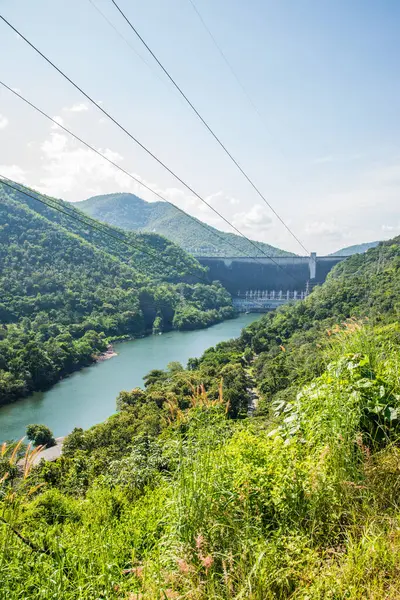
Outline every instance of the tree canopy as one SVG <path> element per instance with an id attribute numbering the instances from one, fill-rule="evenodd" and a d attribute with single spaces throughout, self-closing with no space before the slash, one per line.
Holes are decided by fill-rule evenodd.
<path id="1" fill-rule="evenodd" d="M 89 364 L 106 349 L 109 340 L 178 328 L 185 329 L 207 326 L 234 315 L 229 294 L 217 283 L 207 285 L 206 272 L 195 259 L 167 240 L 157 235 L 126 233 L 98 223 L 99 230 L 74 220 L 20 192 L 10 190 L 0 183 L 0 404 L 9 402 L 33 390 L 43 389 L 68 373 Z M 51 205 L 84 220 L 84 215 L 69 203 L 47 198 Z"/>

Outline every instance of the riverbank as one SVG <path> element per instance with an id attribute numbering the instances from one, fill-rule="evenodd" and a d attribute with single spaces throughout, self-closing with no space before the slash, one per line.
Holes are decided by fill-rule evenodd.
<path id="1" fill-rule="evenodd" d="M 106 351 L 102 353 L 97 357 L 96 356 L 95 362 L 98 363 L 108 360 L 118 355 L 116 353 L 112 344 L 109 344 Z"/>
<path id="2" fill-rule="evenodd" d="M 182 332 L 178 331 L 164 332 L 162 336 L 152 335 L 130 341 L 112 343 L 116 356 L 111 360 L 105 360 L 93 364 L 89 367 L 81 369 L 66 377 L 44 392 L 37 392 L 16 402 L 0 407 L 0 442 L 13 439 L 19 439 L 25 435 L 27 425 L 31 423 L 42 423 L 50 427 L 55 436 L 64 436 L 76 427 L 87 428 L 106 419 L 116 411 L 115 400 L 121 390 L 130 390 L 135 387 L 143 387 L 143 377 L 153 369 L 165 369 L 170 362 L 177 361 L 186 366 L 188 359 L 201 356 L 205 350 L 223 341 L 238 337 L 242 329 L 261 316 L 260 314 L 247 315 L 243 314 L 236 318 L 227 320 L 208 328 Z"/>

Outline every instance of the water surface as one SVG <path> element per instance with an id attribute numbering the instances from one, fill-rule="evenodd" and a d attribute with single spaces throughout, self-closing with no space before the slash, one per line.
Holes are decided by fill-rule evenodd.
<path id="1" fill-rule="evenodd" d="M 143 385 L 143 377 L 152 369 L 164 369 L 170 361 L 179 361 L 185 366 L 189 358 L 201 356 L 206 349 L 218 343 L 238 336 L 242 328 L 261 316 L 260 314 L 242 314 L 238 318 L 222 322 L 207 329 L 184 332 L 175 331 L 158 335 L 121 343 L 114 345 L 118 356 L 79 371 L 61 381 L 47 391 L 38 393 L 9 405 L 0 408 L 0 441 L 19 438 L 25 434 L 26 426 L 31 423 L 43 423 L 49 426 L 56 436 L 66 435 L 75 427 L 87 428 L 102 421 L 115 412 L 115 401 L 119 392 Z"/>

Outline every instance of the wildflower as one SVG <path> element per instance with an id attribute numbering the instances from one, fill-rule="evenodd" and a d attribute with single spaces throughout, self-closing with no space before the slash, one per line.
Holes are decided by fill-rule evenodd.
<path id="1" fill-rule="evenodd" d="M 131 574 L 135 575 L 136 577 L 141 578 L 143 575 L 143 566 L 137 566 L 132 568 L 124 569 L 122 572 L 122 574 L 126 575 Z"/>
<path id="2" fill-rule="evenodd" d="M 201 534 L 197 534 L 199 535 L 196 538 L 196 548 L 200 551 L 204 543 L 204 538 Z"/>
<path id="3" fill-rule="evenodd" d="M 206 571 L 207 572 L 210 568 L 212 565 L 214 561 L 213 557 L 210 554 L 202 559 L 202 565 L 205 567 Z"/>
<path id="4" fill-rule="evenodd" d="M 356 484 L 355 482 L 349 481 L 343 481 L 343 485 L 345 485 L 351 487 L 355 489 L 367 489 L 365 485 Z"/>
<path id="5" fill-rule="evenodd" d="M 160 597 L 164 598 L 168 598 L 166 599 L 171 600 L 178 598 L 179 596 L 179 594 L 170 588 L 163 590 L 162 596 Z"/>
<path id="6" fill-rule="evenodd" d="M 191 570 L 191 568 L 189 564 L 183 559 L 177 559 L 178 567 L 181 573 L 189 573 Z"/>

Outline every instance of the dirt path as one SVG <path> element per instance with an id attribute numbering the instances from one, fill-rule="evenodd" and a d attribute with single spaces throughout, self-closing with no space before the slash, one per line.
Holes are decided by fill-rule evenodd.
<path id="1" fill-rule="evenodd" d="M 246 388 L 248 395 L 249 400 L 248 403 L 248 416 L 252 416 L 257 408 L 258 403 L 259 399 L 259 392 L 255 384 L 255 380 L 252 372 L 252 368 L 251 366 L 245 369 L 248 383 L 248 387 Z"/>

